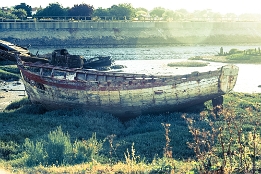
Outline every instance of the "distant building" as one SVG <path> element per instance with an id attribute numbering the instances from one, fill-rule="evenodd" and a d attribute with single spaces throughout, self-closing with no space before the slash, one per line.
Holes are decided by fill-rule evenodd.
<path id="1" fill-rule="evenodd" d="M 8 11 L 10 9 L 7 7 L 1 7 L 1 10 L 4 11 Z"/>
<path id="2" fill-rule="evenodd" d="M 32 15 L 35 15 L 37 12 L 39 8 L 38 7 L 34 7 L 33 9 L 32 7 Z"/>

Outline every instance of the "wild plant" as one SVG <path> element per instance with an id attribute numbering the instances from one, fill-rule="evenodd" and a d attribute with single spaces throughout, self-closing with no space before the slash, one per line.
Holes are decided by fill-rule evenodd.
<path id="1" fill-rule="evenodd" d="M 184 113 L 183 118 L 187 120 L 186 121 L 188 125 L 189 130 L 193 137 L 193 142 L 188 142 L 188 144 L 189 148 L 193 149 L 194 152 L 199 163 L 200 163 L 199 170 L 210 170 L 212 165 L 212 161 L 217 159 L 214 159 L 215 156 L 213 154 L 216 135 L 217 131 L 216 127 L 212 127 L 212 129 L 206 129 L 207 126 L 211 126 L 210 127 L 214 125 L 213 121 L 208 120 L 208 125 L 201 126 L 196 123 L 196 118 L 187 117 Z M 205 120 L 205 114 L 201 114 L 200 117 L 199 121 L 201 120 Z"/>
<path id="2" fill-rule="evenodd" d="M 94 132 L 92 136 L 90 139 L 86 140 L 80 140 L 82 141 L 77 140 L 74 142 L 73 147 L 73 162 L 77 164 L 83 163 L 86 162 L 90 162 L 98 158 L 98 153 L 102 148 L 102 142 L 100 142 L 96 139 L 96 135 Z"/>
<path id="3" fill-rule="evenodd" d="M 26 138 L 24 143 L 24 147 L 26 155 L 26 165 L 30 167 L 32 166 L 36 166 L 42 164 L 42 165 L 46 165 L 46 163 L 47 153 L 45 152 L 43 142 L 39 141 L 38 141 L 35 143 L 29 139 L 27 138 Z"/>
<path id="4" fill-rule="evenodd" d="M 5 142 L 1 140 L 0 141 L 0 159 L 11 160 L 12 158 L 12 156 L 14 156 L 18 153 L 19 145 L 16 143 L 12 141 L 6 142 Z"/>
<path id="5" fill-rule="evenodd" d="M 257 130 L 259 123 L 255 120 L 260 116 L 259 111 L 259 106 L 257 106 L 246 107 L 245 112 L 239 111 L 233 107 L 233 103 L 230 102 L 228 106 L 221 109 L 217 116 L 213 111 L 215 109 L 201 112 L 200 117 L 198 122 L 195 122 L 196 118 L 191 118 L 183 116 L 186 120 L 190 131 L 193 136 L 193 142 L 188 142 L 188 146 L 194 150 L 197 160 L 199 162 L 198 171 L 205 173 L 216 171 L 223 173 L 230 173 L 234 172 L 239 173 L 249 173 L 247 172 L 256 173 L 256 164 L 260 155 L 260 136 Z M 243 131 L 246 124 L 252 124 L 250 131 Z M 199 122 L 206 124 L 204 126 L 200 125 Z"/>
<path id="6" fill-rule="evenodd" d="M 169 136 L 170 130 L 170 128 L 171 124 L 167 123 L 162 123 L 160 124 L 164 127 L 165 133 L 165 147 L 163 149 L 163 158 L 157 159 L 155 159 L 152 161 L 153 167 L 152 166 L 153 169 L 151 173 L 174 173 L 175 165 L 175 160 L 172 159 L 172 147 L 170 146 L 170 142 L 171 140 Z"/>
<path id="7" fill-rule="evenodd" d="M 135 154 L 134 142 L 133 144 L 132 142 L 131 151 L 129 152 L 128 148 L 126 152 L 127 153 L 124 153 L 126 165 L 131 168 L 128 168 L 132 170 L 134 165 L 135 165 L 137 164 L 139 159 L 141 158 Z"/>
<path id="8" fill-rule="evenodd" d="M 56 130 L 52 131 L 48 134 L 48 138 L 44 141 L 43 139 L 39 141 L 34 142 L 27 138 L 24 143 L 24 149 L 26 160 L 26 166 L 36 166 L 41 164 L 50 166 L 51 165 L 60 165 L 75 164 L 79 164 L 87 162 L 91 162 L 99 159 L 99 152 L 102 148 L 103 144 L 102 142 L 96 139 L 96 135 L 97 134 L 93 133 L 92 137 L 87 140 L 77 140 L 72 144 L 70 141 L 70 135 L 63 133 L 60 125 Z"/>
<path id="9" fill-rule="evenodd" d="M 114 147 L 113 142 L 113 141 L 116 136 L 117 135 L 113 134 L 108 136 L 107 137 L 110 147 L 109 150 L 110 148 L 109 153 L 109 162 L 111 170 L 112 168 L 112 167 L 115 161 L 114 160 L 114 156 L 117 157 L 116 150 L 117 147 Z"/>
<path id="10" fill-rule="evenodd" d="M 171 125 L 172 124 L 165 123 L 161 123 L 165 130 L 165 138 L 166 142 L 163 153 L 163 156 L 167 158 L 172 158 L 172 147 L 170 147 L 170 140 L 169 135 L 170 129 L 169 129 Z"/>
<path id="11" fill-rule="evenodd" d="M 73 152 L 72 145 L 70 141 L 70 136 L 67 134 L 63 133 L 63 132 L 60 125 L 56 130 L 50 132 L 48 135 L 46 147 L 46 151 L 48 155 L 48 163 L 49 165 L 52 164 L 58 165 L 70 163 Z"/>

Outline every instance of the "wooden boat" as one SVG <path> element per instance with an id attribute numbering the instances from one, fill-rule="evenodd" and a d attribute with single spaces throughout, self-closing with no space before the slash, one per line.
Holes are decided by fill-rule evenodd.
<path id="1" fill-rule="evenodd" d="M 16 57 L 14 56 L 18 53 L 19 53 L 22 60 L 25 61 L 35 62 L 40 61 L 44 63 L 45 63 L 49 62 L 48 58 L 42 56 L 36 55 L 31 54 L 29 50 L 25 47 L 22 47 L 11 43 L 3 40 L 0 40 L 0 60 L 7 60 L 16 62 Z"/>
<path id="2" fill-rule="evenodd" d="M 66 49 L 54 50 L 50 57 L 40 57 L 32 54 L 25 48 L 0 40 L 0 59 L 16 60 L 21 73 L 22 79 L 29 98 L 32 102 L 41 104 L 48 109 L 77 108 L 81 108 L 89 110 L 108 112 L 114 115 L 122 118 L 133 117 L 144 114 L 152 114 L 175 111 L 212 100 L 214 105 L 222 104 L 222 96 L 232 90 L 235 85 L 238 74 L 238 67 L 234 65 L 226 65 L 212 71 L 204 72 L 194 72 L 184 75 L 155 75 L 137 74 L 103 71 L 99 71 L 92 69 L 86 69 L 88 65 L 98 66 L 99 64 L 106 65 L 111 62 L 110 57 L 100 58 L 95 58 L 88 61 L 83 61 L 81 56 L 75 55 L 70 55 Z"/>
<path id="3" fill-rule="evenodd" d="M 122 118 L 129 117 L 133 117 L 145 114 L 151 114 L 175 111 L 204 102 L 212 99 L 216 104 L 220 104 L 217 99 L 223 95 L 231 91 L 235 85 L 238 74 L 238 67 L 234 65 L 226 65 L 213 71 L 203 72 L 194 72 L 190 74 L 182 75 L 157 75 L 135 74 L 118 72 L 100 71 L 89 69 L 73 68 L 51 65 L 49 63 L 29 62 L 22 61 L 17 55 L 17 65 L 20 70 L 22 76 L 25 89 L 29 97 L 32 102 L 41 104 L 48 109 L 77 108 L 82 108 L 88 110 L 107 112 Z"/>
<path id="4" fill-rule="evenodd" d="M 59 49 L 55 50 L 51 53 L 50 54 L 40 55 L 37 53 L 35 55 L 29 52 L 27 48 L 16 45 L 6 41 L 0 40 L 0 59 L 2 59 L 16 62 L 15 54 L 19 52 L 21 60 L 29 62 L 36 62 L 49 63 L 53 65 L 60 66 L 65 66 L 71 68 L 82 68 L 82 67 L 87 69 L 104 67 L 112 65 L 114 61 L 112 60 L 111 56 L 97 56 L 90 58 L 86 60 L 82 56 L 76 55 L 72 55 L 65 49 Z"/>
<path id="5" fill-rule="evenodd" d="M 6 59 L 16 61 L 15 57 L 15 53 L 20 53 L 22 57 L 23 56 L 26 55 L 26 56 L 30 56 L 30 53 L 27 48 L 17 46 L 17 45 L 11 43 L 6 41 L 0 40 L 0 59 Z"/>
<path id="6" fill-rule="evenodd" d="M 112 65 L 114 61 L 112 60 L 111 56 L 98 56 L 91 58 L 85 61 L 83 67 L 84 68 L 94 68 L 102 66 L 110 66 Z"/>

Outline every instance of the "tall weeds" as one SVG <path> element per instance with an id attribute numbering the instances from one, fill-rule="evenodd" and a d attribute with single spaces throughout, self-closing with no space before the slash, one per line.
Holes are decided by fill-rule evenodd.
<path id="1" fill-rule="evenodd" d="M 259 105 L 254 104 L 245 108 L 245 112 L 239 111 L 232 106 L 235 104 L 230 102 L 226 108 L 222 108 L 218 114 L 216 114 L 212 111 L 216 109 L 202 112 L 198 121 L 197 118 L 190 118 L 183 115 L 188 125 L 190 131 L 193 136 L 193 142 L 188 142 L 188 146 L 194 150 L 199 166 L 196 168 L 202 173 L 216 172 L 223 173 L 255 173 L 257 170 L 257 163 L 260 164 L 259 156 L 261 155 L 260 146 L 261 148 L 261 137 L 257 130 L 259 126 L 258 118 L 260 118 L 260 110 Z"/>
<path id="2" fill-rule="evenodd" d="M 166 143 L 165 145 L 163 155 L 164 153 L 164 157 L 171 158 L 172 158 L 172 147 L 170 147 L 170 140 L 169 135 L 170 129 L 169 129 L 171 125 L 172 124 L 165 123 L 161 123 L 165 130 L 165 137 Z"/>

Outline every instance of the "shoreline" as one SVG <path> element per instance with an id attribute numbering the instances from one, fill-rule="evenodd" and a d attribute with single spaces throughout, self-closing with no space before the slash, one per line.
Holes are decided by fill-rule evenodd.
<path id="1" fill-rule="evenodd" d="M 0 84 L 0 112 L 4 112 L 5 108 L 10 104 L 16 101 L 18 101 L 25 97 L 27 97 L 27 95 L 25 91 L 24 87 L 21 81 L 1 81 Z"/>

